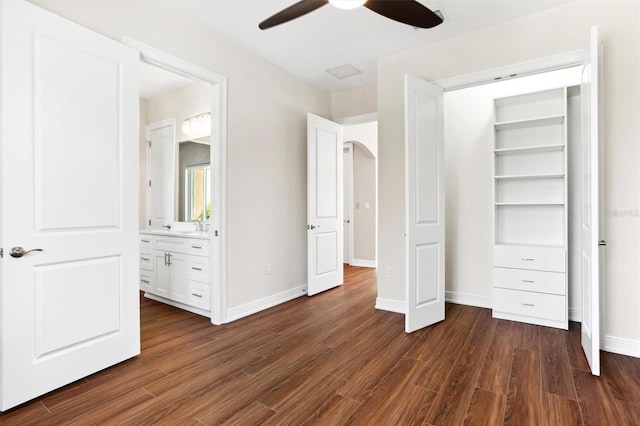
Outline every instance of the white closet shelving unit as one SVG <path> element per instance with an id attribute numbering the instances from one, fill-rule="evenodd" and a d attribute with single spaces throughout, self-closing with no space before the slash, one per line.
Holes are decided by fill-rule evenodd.
<path id="1" fill-rule="evenodd" d="M 562 88 L 547 91 L 495 99 L 494 190 L 494 218 L 495 234 L 494 257 L 494 317 L 566 329 L 568 328 L 567 283 L 568 199 L 567 194 L 567 90 Z"/>

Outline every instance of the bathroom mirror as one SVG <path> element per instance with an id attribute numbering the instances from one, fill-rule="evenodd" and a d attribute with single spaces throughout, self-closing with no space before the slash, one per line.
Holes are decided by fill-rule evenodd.
<path id="1" fill-rule="evenodd" d="M 202 141 L 185 141 L 179 143 L 178 152 L 178 161 L 176 174 L 178 177 L 178 198 L 179 202 L 178 211 L 178 215 L 179 221 L 187 222 L 196 220 L 205 221 L 209 221 L 211 216 L 211 196 L 210 185 L 211 179 L 210 156 L 210 145 Z"/>

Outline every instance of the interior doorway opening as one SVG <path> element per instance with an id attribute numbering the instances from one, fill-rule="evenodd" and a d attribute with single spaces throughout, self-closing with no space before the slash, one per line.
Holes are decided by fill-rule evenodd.
<path id="1" fill-rule="evenodd" d="M 194 259 L 182 259 L 179 252 L 163 263 L 173 269 L 170 274 L 178 274 L 181 259 L 189 276 L 185 275 L 183 287 L 172 296 L 161 289 L 159 297 L 184 309 L 210 317 L 212 324 L 223 324 L 226 320 L 226 94 L 226 78 L 132 39 L 127 38 L 124 43 L 140 51 L 141 120 L 140 143 L 140 229 L 145 231 L 167 229 L 190 225 L 192 230 L 197 224 L 203 246 L 189 242 L 185 250 L 202 249 L 202 264 L 192 264 Z M 148 266 L 145 280 L 145 270 L 141 268 L 141 288 L 159 285 L 160 280 L 147 278 L 158 273 L 153 266 Z M 171 129 L 161 138 L 156 138 L 152 130 L 172 119 Z M 152 299 L 157 291 L 145 293 Z M 162 266 L 152 254 L 148 257 Z M 161 143 L 165 143 L 164 148 L 157 147 Z M 194 274 L 199 276 L 192 280 Z"/>

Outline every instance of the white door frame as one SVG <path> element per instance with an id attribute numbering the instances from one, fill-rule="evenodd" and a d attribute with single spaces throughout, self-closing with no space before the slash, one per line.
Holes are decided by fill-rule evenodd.
<path id="1" fill-rule="evenodd" d="M 348 213 L 347 217 L 349 218 L 348 234 L 342 237 L 348 242 L 347 264 L 352 265 L 354 256 L 354 232 L 355 222 L 353 205 L 354 201 L 354 171 L 353 167 L 354 153 L 354 142 L 343 142 L 343 150 L 348 148 L 349 150 L 348 154 L 346 153 L 346 157 L 343 166 L 349 166 L 346 171 L 350 174 L 348 175 L 345 173 L 343 177 L 344 181 L 350 183 L 349 187 L 345 189 L 345 195 L 348 195 L 349 204 L 343 206 L 343 210 L 346 210 Z"/>
<path id="2" fill-rule="evenodd" d="M 226 203 L 227 181 L 226 183 L 227 151 L 227 78 L 162 51 L 131 38 L 125 36 L 123 43 L 139 51 L 142 61 L 170 71 L 194 80 L 199 81 L 212 87 L 211 119 L 211 154 L 212 180 L 211 191 L 212 211 L 216 212 L 211 221 L 210 230 L 210 241 L 212 250 L 210 256 L 211 268 L 211 322 L 217 325 L 225 323 L 227 319 L 227 247 L 226 232 L 227 228 L 226 217 L 227 208 Z"/>

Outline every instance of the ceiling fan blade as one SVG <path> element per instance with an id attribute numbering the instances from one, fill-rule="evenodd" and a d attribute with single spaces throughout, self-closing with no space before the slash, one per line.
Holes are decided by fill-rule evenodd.
<path id="1" fill-rule="evenodd" d="M 328 3 L 328 0 L 302 0 L 268 18 L 259 24 L 259 29 L 264 30 L 283 23 L 290 21 L 315 10 L 323 6 Z"/>
<path id="2" fill-rule="evenodd" d="M 415 0 L 369 0 L 363 5 L 367 8 L 381 15 L 396 21 L 420 28 L 431 28 L 436 26 L 443 22 L 441 18 L 431 10 Z"/>

